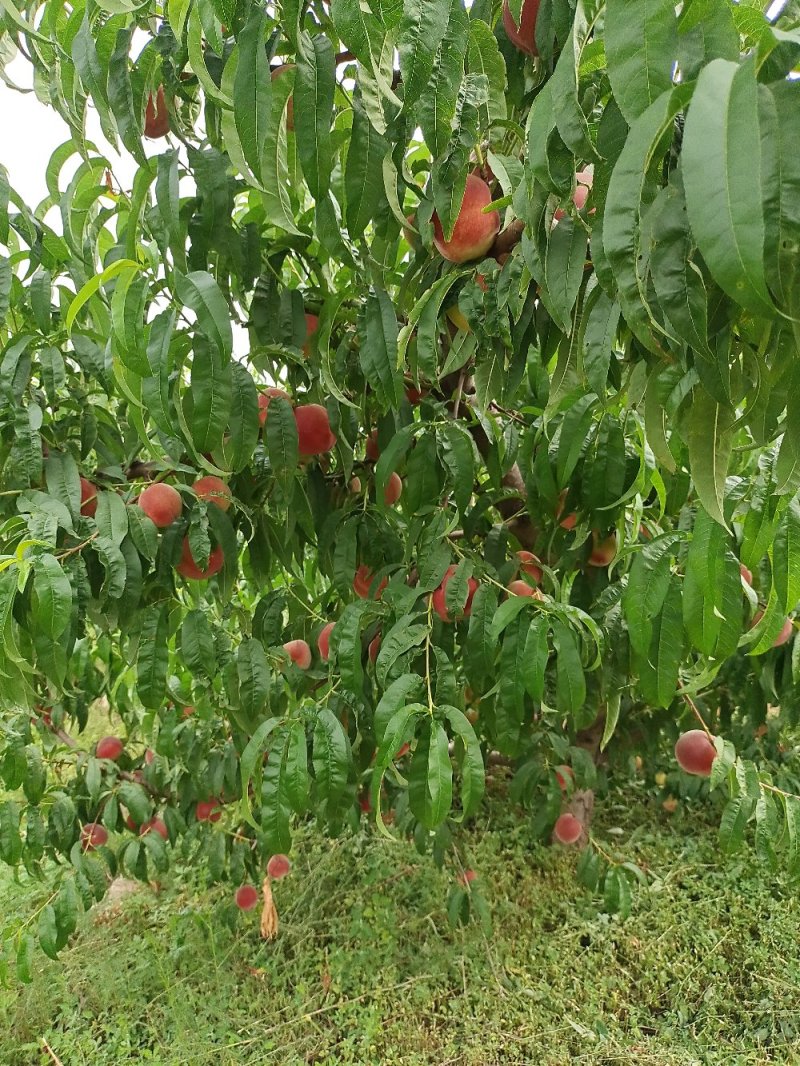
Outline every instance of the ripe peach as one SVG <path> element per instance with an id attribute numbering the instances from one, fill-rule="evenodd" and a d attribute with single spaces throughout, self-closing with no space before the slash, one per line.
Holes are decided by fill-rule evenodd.
<path id="1" fill-rule="evenodd" d="M 288 131 L 294 131 L 293 110 L 293 96 L 289 95 L 286 106 L 286 125 Z M 295 70 L 295 64 L 283 64 L 272 69 L 271 74 L 271 80 L 273 81 L 282 74 L 286 72 Z"/>
<path id="2" fill-rule="evenodd" d="M 318 330 L 319 324 L 319 317 L 310 313 L 305 313 L 306 335 L 306 339 L 302 349 L 307 359 L 310 354 L 313 339 Z"/>
<path id="3" fill-rule="evenodd" d="M 405 390 L 406 398 L 411 405 L 417 405 L 426 394 L 427 393 L 412 386 L 408 386 Z"/>
<path id="4" fill-rule="evenodd" d="M 369 597 L 370 591 L 374 577 L 372 570 L 367 565 L 363 564 L 356 571 L 353 582 L 353 587 L 356 594 L 359 598 L 365 599 Z M 388 579 L 384 577 L 379 584 L 374 594 L 374 599 L 379 599 L 382 592 L 388 583 Z"/>
<path id="5" fill-rule="evenodd" d="M 368 657 L 371 663 L 375 663 L 381 646 L 381 635 L 377 634 L 370 642 L 368 648 Z"/>
<path id="6" fill-rule="evenodd" d="M 297 425 L 299 453 L 303 456 L 310 456 L 328 452 L 335 446 L 337 439 L 331 430 L 327 409 L 318 404 L 308 404 L 296 407 L 294 411 L 295 420 Z"/>
<path id="7" fill-rule="evenodd" d="M 220 820 L 222 813 L 220 809 L 220 805 L 221 801 L 217 798 L 212 798 L 205 801 L 199 801 L 196 806 L 196 818 L 198 822 L 206 821 L 213 822 L 217 822 Z"/>
<path id="8" fill-rule="evenodd" d="M 392 472 L 387 482 L 384 493 L 384 501 L 387 506 L 393 506 L 399 499 L 401 495 L 403 484 L 402 480 L 396 472 Z"/>
<path id="9" fill-rule="evenodd" d="M 716 751 L 713 743 L 703 729 L 693 729 L 684 733 L 679 737 L 674 750 L 676 759 L 683 770 L 688 773 L 700 776 L 710 776 L 712 764 L 716 756 Z"/>
<path id="10" fill-rule="evenodd" d="M 324 661 L 328 661 L 329 657 L 329 649 L 330 635 L 334 628 L 335 622 L 329 622 L 324 626 L 319 635 L 317 643 L 319 652 L 321 657 Z"/>
<path id="11" fill-rule="evenodd" d="M 198 499 L 213 504 L 223 511 L 227 511 L 231 505 L 232 493 L 227 484 L 218 477 L 209 475 L 196 480 L 192 487 Z"/>
<path id="12" fill-rule="evenodd" d="M 349 483 L 348 488 L 351 494 L 356 495 L 360 494 L 362 487 L 361 479 L 358 476 L 354 476 Z"/>
<path id="13" fill-rule="evenodd" d="M 85 478 L 80 476 L 80 515 L 87 517 L 94 517 L 97 509 L 97 487 Z"/>
<path id="14" fill-rule="evenodd" d="M 577 516 L 575 512 L 571 512 L 564 517 L 559 523 L 562 528 L 569 530 L 573 529 L 577 523 Z M 559 520 L 563 512 L 569 490 L 565 489 L 560 492 L 555 514 L 555 518 Z"/>
<path id="15" fill-rule="evenodd" d="M 416 217 L 415 213 L 406 214 L 406 221 L 410 224 L 407 226 L 403 226 L 402 231 L 404 238 L 411 248 L 416 250 L 420 247 L 420 243 L 418 235 L 415 229 L 416 223 Z"/>
<path id="16" fill-rule="evenodd" d="M 475 871 L 471 869 L 466 869 L 463 873 L 458 875 L 458 882 L 465 887 L 466 887 L 476 879 L 477 875 Z"/>
<path id="17" fill-rule="evenodd" d="M 372 430 L 366 441 L 366 459 L 372 462 L 376 462 L 380 455 L 377 437 L 377 430 Z"/>
<path id="18" fill-rule="evenodd" d="M 793 629 L 793 625 L 791 617 L 787 617 L 772 646 L 774 648 L 781 646 L 789 640 L 792 634 Z M 754 628 L 763 616 L 763 609 L 758 609 L 754 615 L 750 628 Z"/>
<path id="19" fill-rule="evenodd" d="M 301 670 L 306 670 L 310 666 L 312 655 L 310 647 L 306 641 L 302 639 L 296 639 L 287 642 L 283 646 L 293 663 L 297 665 Z"/>
<path id="20" fill-rule="evenodd" d="M 434 609 L 442 621 L 449 622 L 453 620 L 449 615 L 446 604 L 446 588 L 449 581 L 456 571 L 457 567 L 450 564 L 439 587 L 434 591 L 432 596 Z M 468 595 L 463 611 L 463 617 L 469 617 L 473 599 L 479 583 L 473 578 L 468 579 Z"/>
<path id="21" fill-rule="evenodd" d="M 574 773 L 571 767 L 564 765 L 558 765 L 554 770 L 560 788 L 565 792 L 574 782 Z"/>
<path id="22" fill-rule="evenodd" d="M 142 511 L 149 517 L 158 528 L 165 528 L 172 524 L 181 514 L 183 505 L 180 493 L 173 486 L 163 483 L 154 483 L 145 488 L 140 495 L 137 502 Z"/>
<path id="23" fill-rule="evenodd" d="M 106 844 L 108 840 L 108 833 L 105 827 L 98 823 L 94 822 L 82 825 L 81 832 L 81 844 L 84 851 L 92 849 Z"/>
<path id="24" fill-rule="evenodd" d="M 564 813 L 557 819 L 553 831 L 555 839 L 562 844 L 570 845 L 576 843 L 580 838 L 583 832 L 583 826 L 577 817 L 570 813 Z"/>
<path id="25" fill-rule="evenodd" d="M 271 857 L 267 865 L 267 874 L 276 881 L 288 875 L 291 869 L 291 863 L 287 856 L 283 854 L 276 854 Z"/>
<path id="26" fill-rule="evenodd" d="M 588 561 L 588 565 L 596 567 L 607 567 L 615 557 L 617 552 L 617 536 L 615 531 L 605 538 L 600 540 L 597 531 L 593 529 L 592 534 L 593 546 Z"/>
<path id="27" fill-rule="evenodd" d="M 259 901 L 259 894 L 256 888 L 251 885 L 243 885 L 236 889 L 235 898 L 235 904 L 240 910 L 247 911 L 251 910 L 256 907 Z"/>
<path id="28" fill-rule="evenodd" d="M 152 749 L 148 748 L 145 752 L 144 757 L 144 761 L 146 765 L 151 765 L 155 758 L 155 753 Z"/>
<path id="29" fill-rule="evenodd" d="M 124 749 L 123 743 L 117 736 L 107 736 L 98 741 L 96 748 L 96 757 L 103 758 L 115 761 L 120 757 Z"/>
<path id="30" fill-rule="evenodd" d="M 492 202 L 492 195 L 489 186 L 480 178 L 471 173 L 467 178 L 464 196 L 450 241 L 445 241 L 443 230 L 437 214 L 433 214 L 434 242 L 437 249 L 444 258 L 452 262 L 459 263 L 482 257 L 489 251 L 500 228 L 500 212 L 494 211 L 484 214 L 482 210 Z"/>
<path id="31" fill-rule="evenodd" d="M 186 705 L 182 710 L 181 717 L 185 719 L 192 716 L 196 712 L 196 707 L 192 705 Z"/>
<path id="32" fill-rule="evenodd" d="M 206 580 L 221 570 L 224 563 L 224 556 L 221 546 L 217 545 L 210 552 L 207 568 L 203 570 L 196 564 L 192 555 L 188 535 L 183 539 L 181 558 L 176 567 L 176 571 L 185 578 L 195 580 Z"/>
<path id="33" fill-rule="evenodd" d="M 516 557 L 519 562 L 519 566 L 521 571 L 533 579 L 534 582 L 539 583 L 542 577 L 542 570 L 539 564 L 539 559 L 531 552 L 524 550 L 520 550 L 516 552 Z"/>
<path id="34" fill-rule="evenodd" d="M 748 585 L 752 587 L 753 579 L 752 573 L 747 567 L 740 563 L 740 571 L 741 579 Z"/>
<path id="35" fill-rule="evenodd" d="M 540 0 L 523 0 L 520 16 L 520 24 L 516 23 L 510 9 L 508 0 L 504 0 L 502 16 L 503 26 L 510 41 L 520 50 L 531 56 L 537 56 L 538 52 L 535 40 L 535 32 Z"/>
<path id="36" fill-rule="evenodd" d="M 166 105 L 163 85 L 159 85 L 154 102 L 152 91 L 149 93 L 145 111 L 144 134 L 148 139 L 155 139 L 163 137 L 170 131 L 170 116 Z"/>
<path id="37" fill-rule="evenodd" d="M 585 207 L 593 182 L 593 170 L 589 168 L 576 172 L 576 186 L 572 196 L 573 203 L 579 212 Z M 560 208 L 555 211 L 554 216 L 555 221 L 559 221 L 566 213 Z M 593 209 L 590 214 L 594 213 Z"/>
<path id="38" fill-rule="evenodd" d="M 170 838 L 166 824 L 157 816 L 142 824 L 139 833 L 140 836 L 144 836 L 150 832 L 154 832 L 161 836 L 165 842 Z"/>
<path id="39" fill-rule="evenodd" d="M 538 589 L 519 579 L 510 581 L 507 587 L 509 593 L 513 595 L 520 596 L 532 597 L 540 601 L 543 598 L 541 593 Z"/>
<path id="40" fill-rule="evenodd" d="M 271 399 L 279 396 L 290 402 L 291 398 L 283 389 L 276 387 L 269 387 L 259 394 L 258 398 L 259 414 L 259 423 L 263 426 L 266 420 L 269 404 Z"/>

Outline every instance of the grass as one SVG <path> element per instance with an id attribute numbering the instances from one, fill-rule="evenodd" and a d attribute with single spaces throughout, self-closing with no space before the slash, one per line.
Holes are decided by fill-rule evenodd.
<path id="1" fill-rule="evenodd" d="M 575 854 L 532 843 L 525 820 L 495 805 L 469 837 L 469 858 L 492 913 L 491 935 L 477 923 L 452 931 L 444 910 L 452 877 L 405 844 L 392 846 L 372 832 L 328 842 L 306 829 L 295 839 L 293 874 L 275 887 L 282 928 L 277 942 L 259 940 L 257 910 L 231 926 L 230 886 L 204 887 L 176 876 L 156 894 L 146 887 L 123 902 L 88 915 L 58 964 L 38 955 L 33 984 L 0 991 L 0 1065 L 121 1066 L 148 1062 L 165 1066 L 259 1066 L 282 1063 L 489 1066 L 493 1064 L 735 1064 L 800 1062 L 800 903 L 792 890 L 756 868 L 750 853 L 729 860 L 719 856 L 712 811 L 684 802 L 669 816 L 651 795 L 609 796 L 596 812 L 597 830 L 609 846 L 647 866 L 653 885 L 636 893 L 633 914 L 625 922 L 605 915 L 574 879 Z M 4 886 L 7 910 L 26 910 L 42 890 L 36 885 Z"/>

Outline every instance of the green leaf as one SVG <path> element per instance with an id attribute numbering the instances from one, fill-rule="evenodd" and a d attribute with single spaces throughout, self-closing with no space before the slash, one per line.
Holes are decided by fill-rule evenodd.
<path id="1" fill-rule="evenodd" d="M 472 726 L 462 711 L 455 707 L 446 705 L 439 708 L 439 712 L 444 714 L 453 732 L 463 743 L 464 753 L 460 768 L 462 781 L 461 790 L 461 799 L 462 813 L 458 821 L 466 821 L 479 808 L 485 789 L 486 772 L 480 744 Z"/>
<path id="2" fill-rule="evenodd" d="M 762 154 L 755 56 L 740 65 L 721 59 L 714 60 L 700 73 L 687 115 L 683 137 L 682 166 L 689 222 L 701 253 L 716 281 L 733 300 L 754 313 L 770 315 L 775 311 L 767 288 L 764 261 L 765 227 L 763 202 L 776 178 L 773 161 Z M 708 173 L 719 174 L 720 181 L 709 182 Z"/>
<path id="3" fill-rule="evenodd" d="M 686 416 L 688 424 L 687 432 L 690 467 L 693 481 L 700 500 L 709 515 L 727 529 L 723 511 L 725 485 L 733 444 L 733 434 L 734 412 L 713 399 L 701 385 L 693 390 L 692 405 Z"/>
<path id="4" fill-rule="evenodd" d="M 423 690 L 423 679 L 417 674 L 403 674 L 390 684 L 383 694 L 375 709 L 374 720 L 374 729 L 376 742 L 381 745 L 389 722 L 400 708 L 408 702 L 416 703 Z"/>
<path id="5" fill-rule="evenodd" d="M 376 293 L 368 296 L 365 311 L 365 335 L 359 350 L 359 360 L 366 379 L 374 391 L 379 403 L 384 408 L 398 406 L 402 392 L 402 377 L 398 363 L 398 328 L 395 310 L 387 293 L 379 288 Z M 378 499 L 384 498 L 381 492 Z"/>
<path id="6" fill-rule="evenodd" d="M 400 68 L 403 84 L 403 109 L 409 111 L 426 90 L 433 72 L 437 51 L 447 31 L 454 0 L 405 0 L 399 30 L 398 48 Z"/>
<path id="7" fill-rule="evenodd" d="M 262 156 L 265 147 L 271 112 L 271 77 L 265 42 L 267 20 L 265 12 L 255 5 L 237 38 L 238 57 L 233 87 L 233 112 L 237 131 L 244 156 L 256 178 L 266 184 Z"/>
<path id="8" fill-rule="evenodd" d="M 207 271 L 197 270 L 184 275 L 177 271 L 174 272 L 176 292 L 179 299 L 196 314 L 198 327 L 227 363 L 232 351 L 232 333 L 229 307 L 218 284 Z"/>
<path id="9" fill-rule="evenodd" d="M 298 154 L 309 191 L 316 201 L 324 200 L 329 190 L 332 166 L 331 121 L 332 123 L 335 86 L 335 66 L 333 45 L 325 35 L 310 36 L 305 30 L 299 36 L 294 92 L 294 120 Z"/>
<path id="10" fill-rule="evenodd" d="M 313 734 L 313 766 L 317 796 L 329 820 L 337 818 L 341 801 L 345 794 L 351 760 L 349 743 L 341 723 L 327 707 L 321 707 L 318 711 Z"/>
<path id="11" fill-rule="evenodd" d="M 271 398 L 264 430 L 264 435 L 272 469 L 276 477 L 286 485 L 296 470 L 299 458 L 298 431 L 292 408 L 288 401 L 279 396 Z"/>
<path id="12" fill-rule="evenodd" d="M 56 558 L 49 554 L 44 554 L 37 560 L 34 572 L 34 610 L 33 615 L 34 625 L 43 634 L 51 639 L 56 639 L 63 633 L 69 623 L 72 610 L 73 596 L 69 579 Z"/>
<path id="13" fill-rule="evenodd" d="M 604 41 L 609 77 L 614 95 L 621 112 L 630 125 L 664 92 L 671 88 L 677 49 L 677 23 L 675 6 L 668 0 L 607 0 L 604 27 Z"/>
<path id="14" fill-rule="evenodd" d="M 137 693 L 143 705 L 148 708 L 159 708 L 165 700 L 167 673 L 169 664 L 169 626 L 167 612 L 162 608 L 151 606 L 143 611 L 136 663 L 137 671 Z"/>
<path id="15" fill-rule="evenodd" d="M 237 669 L 239 684 L 239 698 L 241 707 L 245 715 L 251 720 L 263 716 L 269 709 L 270 679 L 270 670 L 265 651 L 259 640 L 253 638 L 242 641 L 237 652 Z"/>
<path id="16" fill-rule="evenodd" d="M 241 755 L 240 768 L 242 787 L 242 815 L 247 822 L 255 828 L 259 828 L 253 817 L 250 795 L 250 785 L 257 767 L 261 763 L 270 736 L 275 729 L 282 724 L 282 720 L 278 717 L 266 720 L 260 724 L 251 737 Z"/>
<path id="17" fill-rule="evenodd" d="M 447 734 L 440 722 L 427 719 L 425 728 L 417 740 L 409 772 L 409 808 L 428 830 L 434 829 L 444 821 L 452 805 L 452 765 L 450 760 Z"/>
<path id="18" fill-rule="evenodd" d="M 363 237 L 368 226 L 375 219 L 379 208 L 385 201 L 385 195 L 382 174 L 382 162 L 389 151 L 389 142 L 374 129 L 361 102 L 360 95 L 356 94 L 353 101 L 353 121 L 352 134 L 347 154 L 345 169 L 346 224 L 350 237 L 354 240 Z"/>

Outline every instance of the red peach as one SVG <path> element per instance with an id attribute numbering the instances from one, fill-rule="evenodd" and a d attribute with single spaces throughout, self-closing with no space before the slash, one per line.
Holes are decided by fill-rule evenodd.
<path id="1" fill-rule="evenodd" d="M 259 899 L 259 894 L 256 888 L 251 885 L 243 885 L 236 889 L 235 898 L 235 904 L 240 910 L 247 911 L 251 910 L 257 906 Z"/>
<path id="2" fill-rule="evenodd" d="M 540 0 L 523 0 L 520 16 L 520 23 L 517 24 L 511 12 L 508 0 L 504 0 L 502 15 L 503 26 L 510 41 L 520 50 L 531 56 L 537 56 L 538 52 L 535 40 L 535 31 L 540 2 Z"/>
<path id="3" fill-rule="evenodd" d="M 335 626 L 335 622 L 329 622 L 324 626 L 319 635 L 317 643 L 319 652 L 321 657 L 324 661 L 328 661 L 329 657 L 329 648 L 330 636 Z"/>
<path id="4" fill-rule="evenodd" d="M 202 501 L 212 503 L 223 511 L 227 511 L 231 505 L 232 493 L 227 484 L 218 477 L 211 475 L 199 478 L 192 486 L 197 498 Z"/>
<path id="5" fill-rule="evenodd" d="M 206 580 L 220 571 L 224 563 L 224 557 L 222 547 L 218 545 L 211 550 L 206 570 L 202 570 L 195 562 L 191 552 L 188 536 L 183 539 L 181 558 L 176 567 L 176 571 L 185 578 L 195 580 Z"/>
<path id="6" fill-rule="evenodd" d="M 396 472 L 392 472 L 387 482 L 384 493 L 384 501 L 386 506 L 393 506 L 399 499 L 401 495 L 403 486 L 402 480 Z"/>
<path id="7" fill-rule="evenodd" d="M 531 597 L 538 600 L 543 600 L 542 594 L 538 589 L 519 579 L 510 581 L 507 587 L 509 593 L 518 596 Z"/>
<path id="8" fill-rule="evenodd" d="M 165 842 L 170 838 L 166 824 L 159 817 L 154 817 L 142 825 L 139 832 L 139 836 L 145 836 L 150 832 L 154 832 L 161 836 Z"/>
<path id="9" fill-rule="evenodd" d="M 97 510 L 97 487 L 85 478 L 80 476 L 80 514 L 85 517 L 94 517 Z"/>
<path id="10" fill-rule="evenodd" d="M 108 840 L 108 833 L 105 827 L 95 821 L 82 826 L 81 831 L 81 843 L 84 851 L 92 849 L 106 844 Z"/>
<path id="11" fill-rule="evenodd" d="M 266 420 L 269 404 L 271 399 L 277 397 L 281 397 L 290 402 L 291 398 L 283 389 L 276 387 L 270 387 L 259 393 L 258 399 L 259 415 L 259 423 L 263 426 Z"/>
<path id="12" fill-rule="evenodd" d="M 307 359 L 310 354 L 313 339 L 318 331 L 319 325 L 319 320 L 318 316 L 309 313 L 305 313 L 306 335 L 306 339 L 302 349 Z"/>
<path id="13" fill-rule="evenodd" d="M 148 93 L 148 98 L 145 111 L 144 136 L 150 139 L 157 139 L 165 136 L 170 130 L 170 116 L 166 105 L 163 85 L 159 85 L 156 94 L 155 102 L 152 92 Z"/>
<path id="14" fill-rule="evenodd" d="M 173 486 L 163 483 L 155 483 L 145 488 L 141 493 L 137 502 L 139 507 L 153 522 L 157 528 L 165 528 L 170 525 L 181 515 L 183 504 L 181 495 Z"/>
<path id="15" fill-rule="evenodd" d="M 283 854 L 276 854 L 271 857 L 267 865 L 267 874 L 276 881 L 288 875 L 291 869 L 291 863 L 287 856 Z"/>
<path id="16" fill-rule="evenodd" d="M 516 557 L 519 562 L 520 570 L 531 578 L 537 583 L 541 581 L 543 573 L 537 557 L 529 551 L 523 550 L 516 551 Z"/>
<path id="17" fill-rule="evenodd" d="M 300 670 L 306 670 L 310 666 L 312 655 L 311 650 L 307 642 L 302 639 L 295 639 L 284 644 L 283 648 L 287 653 L 292 661 Z"/>
<path id="18" fill-rule="evenodd" d="M 366 459 L 372 462 L 376 462 L 380 455 L 377 437 L 377 430 L 372 430 L 366 441 Z"/>
<path id="19" fill-rule="evenodd" d="M 220 809 L 219 810 L 221 801 L 217 798 L 212 798 L 205 801 L 199 801 L 196 806 L 195 814 L 198 822 L 207 821 L 216 823 L 220 820 L 222 813 Z"/>
<path id="20" fill-rule="evenodd" d="M 317 403 L 297 406 L 294 411 L 295 420 L 297 425 L 299 453 L 303 456 L 310 456 L 328 452 L 335 446 L 337 439 L 331 429 L 327 410 Z"/>
<path id="21" fill-rule="evenodd" d="M 471 869 L 467 869 L 462 873 L 458 875 L 458 881 L 462 886 L 466 887 L 476 879 L 477 875 L 475 871 Z"/>
<path id="22" fill-rule="evenodd" d="M 740 575 L 742 580 L 748 585 L 752 587 L 753 579 L 752 573 L 747 567 L 740 563 Z"/>
<path id="23" fill-rule="evenodd" d="M 375 663 L 381 646 L 381 635 L 377 634 L 370 642 L 368 648 L 368 657 L 371 663 Z"/>
<path id="24" fill-rule="evenodd" d="M 564 765 L 556 766 L 554 771 L 560 788 L 564 791 L 574 782 L 574 773 L 571 767 Z"/>
<path id="25" fill-rule="evenodd" d="M 583 827 L 581 822 L 571 813 L 565 813 L 558 818 L 555 824 L 553 832 L 556 840 L 563 844 L 570 845 L 576 843 L 580 838 L 583 832 Z"/>
<path id="26" fill-rule="evenodd" d="M 458 568 L 454 565 L 449 565 L 441 584 L 433 593 L 433 607 L 439 617 L 446 622 L 452 621 L 446 606 L 446 588 L 449 581 Z M 463 611 L 463 617 L 469 617 L 473 599 L 479 583 L 473 578 L 468 578 L 468 595 Z"/>
<path id="27" fill-rule="evenodd" d="M 96 757 L 103 758 L 115 761 L 120 757 L 123 752 L 124 748 L 123 742 L 116 736 L 108 736 L 103 738 L 97 743 L 96 750 Z"/>
<path id="28" fill-rule="evenodd" d="M 676 743 L 674 751 L 676 759 L 683 770 L 688 773 L 699 776 L 709 776 L 716 753 L 715 745 L 703 729 L 692 729 L 682 734 Z"/>
<path id="29" fill-rule="evenodd" d="M 359 598 L 365 599 L 369 597 L 374 575 L 371 569 L 363 563 L 356 571 L 353 582 L 353 587 L 356 594 Z M 382 592 L 389 582 L 385 576 L 380 582 L 374 594 L 375 600 L 379 599 Z"/>
<path id="30" fill-rule="evenodd" d="M 492 202 L 492 195 L 489 186 L 480 178 L 473 174 L 468 174 L 465 191 L 451 238 L 445 241 L 442 225 L 437 214 L 433 213 L 434 243 L 441 256 L 451 262 L 460 263 L 482 257 L 489 251 L 500 228 L 500 215 L 496 210 L 486 213 L 482 210 Z"/>
<path id="31" fill-rule="evenodd" d="M 617 536 L 615 531 L 605 538 L 600 540 L 597 531 L 592 531 L 593 546 L 588 561 L 588 566 L 601 567 L 607 567 L 615 557 L 617 552 Z"/>

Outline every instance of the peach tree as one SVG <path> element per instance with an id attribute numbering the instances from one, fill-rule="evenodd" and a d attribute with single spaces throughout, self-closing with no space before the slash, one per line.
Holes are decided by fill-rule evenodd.
<path id="1" fill-rule="evenodd" d="M 529 815 L 532 835 L 579 847 L 578 876 L 625 913 L 636 868 L 590 835 L 591 805 L 614 771 L 678 741 L 672 788 L 690 796 L 711 788 L 726 852 L 751 839 L 765 864 L 797 875 L 800 777 L 780 730 L 795 723 L 800 649 L 792 617 L 800 596 L 800 154 L 800 20 L 797 5 L 657 0 L 289 0 L 261 5 L 240 0 L 1 0 L 0 72 L 11 87 L 27 62 L 37 98 L 64 118 L 64 140 L 46 168 L 47 198 L 33 207 L 0 166 L 0 775 L 0 858 L 47 881 L 41 909 L 5 940 L 24 977 L 35 938 L 54 956 L 114 872 L 153 879 L 173 861 L 201 864 L 248 910 L 265 894 L 261 931 L 275 933 L 269 881 L 287 872 L 293 822 L 309 818 L 336 835 L 368 818 L 454 868 L 451 917 L 465 916 L 476 893 L 457 830 L 481 808 L 488 767 Z M 6 164 L 26 146 L 3 142 Z"/>

